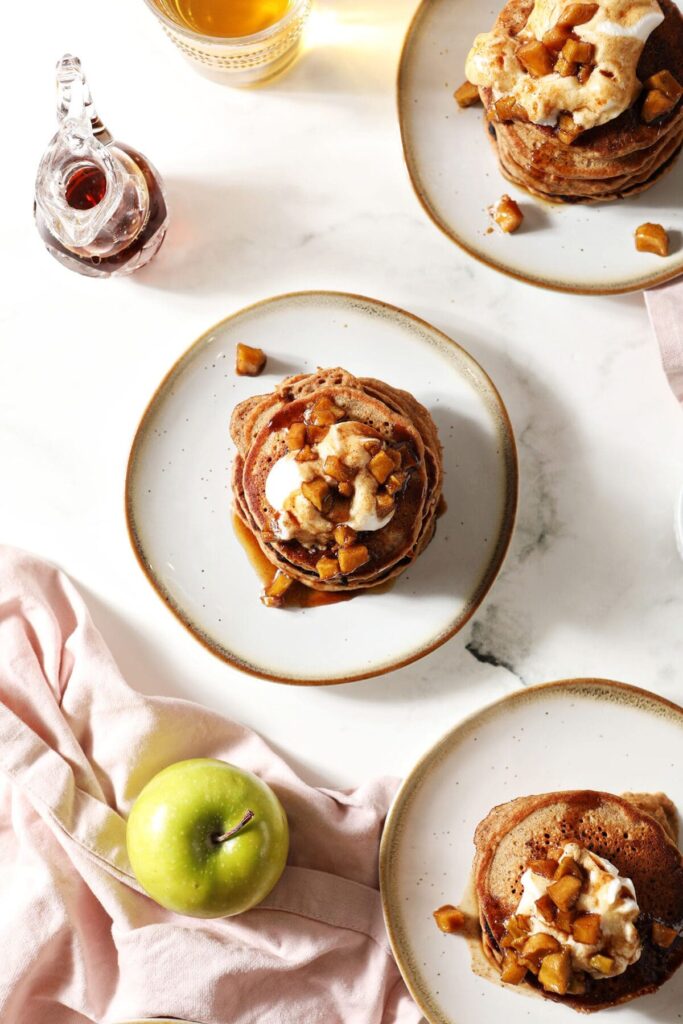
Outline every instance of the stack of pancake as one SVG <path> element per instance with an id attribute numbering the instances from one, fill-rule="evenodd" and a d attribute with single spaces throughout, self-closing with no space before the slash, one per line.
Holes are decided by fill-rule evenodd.
<path id="1" fill-rule="evenodd" d="M 345 591 L 371 588 L 403 572 L 425 548 L 434 534 L 442 487 L 442 453 L 436 427 L 428 411 L 411 395 L 372 378 L 357 378 L 339 367 L 287 378 L 271 394 L 254 396 L 237 405 L 232 416 L 230 429 L 237 451 L 233 466 L 232 486 L 236 513 L 254 535 L 265 557 L 278 569 L 292 579 L 318 590 Z M 320 543 L 303 543 L 296 539 L 284 539 L 277 526 L 279 511 L 271 506 L 266 496 L 268 475 L 276 463 L 291 453 L 290 427 L 304 423 L 312 456 L 321 433 L 310 413 L 317 408 L 332 408 L 338 421 L 358 424 L 358 433 L 376 440 L 378 448 L 395 458 L 400 470 L 400 488 L 393 493 L 393 513 L 382 528 L 357 534 L 356 543 L 366 549 L 368 559 L 352 572 L 333 571 L 323 579 L 319 568 L 322 558 L 326 567 L 338 558 L 337 543 L 332 536 L 322 537 Z M 326 477 L 332 498 L 330 530 L 344 521 L 343 497 L 335 490 L 335 480 Z M 341 515 L 334 515 L 334 507 L 342 509 Z"/>
<path id="2" fill-rule="evenodd" d="M 585 132 L 569 145 L 559 139 L 558 128 L 515 120 L 501 121 L 496 118 L 492 90 L 486 87 L 479 90 L 488 116 L 487 128 L 496 149 L 502 172 L 508 180 L 549 201 L 569 203 L 596 203 L 635 195 L 651 187 L 673 166 L 683 143 L 683 102 L 679 99 L 674 108 L 652 123 L 645 123 L 642 116 L 644 92 L 630 108 L 614 119 Z M 647 40 L 638 65 L 637 74 L 642 83 L 663 71 L 669 71 L 679 83 L 683 83 L 683 15 L 672 0 L 658 0 L 665 19 Z M 499 15 L 495 28 L 515 37 L 525 25 L 534 5 L 532 0 L 510 0 Z"/>
<path id="3" fill-rule="evenodd" d="M 485 953 L 500 968 L 505 950 L 501 945 L 507 920 L 515 913 L 522 893 L 521 877 L 528 862 L 552 857 L 568 843 L 574 842 L 612 863 L 622 877 L 632 880 L 640 910 L 636 923 L 642 947 L 640 958 L 621 974 L 596 980 L 585 974 L 585 992 L 559 996 L 542 990 L 533 974 L 528 975 L 527 982 L 545 995 L 587 1013 L 624 1002 L 657 989 L 683 962 L 683 859 L 677 845 L 677 824 L 674 806 L 664 795 L 625 794 L 621 797 L 594 791 L 571 791 L 519 798 L 494 808 L 476 830 L 474 877 Z M 666 949 L 653 940 L 653 927 L 655 923 L 678 935 Z"/>

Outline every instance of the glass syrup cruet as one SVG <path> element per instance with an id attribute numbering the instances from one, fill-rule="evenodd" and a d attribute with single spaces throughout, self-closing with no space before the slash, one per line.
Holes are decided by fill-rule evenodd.
<path id="1" fill-rule="evenodd" d="M 168 215 L 161 179 L 147 159 L 131 147 L 115 140 L 98 117 L 78 58 L 66 54 L 57 64 L 57 114 L 59 126 L 41 160 L 36 179 L 34 212 L 38 229 L 50 253 L 67 267 L 85 275 L 103 277 L 131 272 L 146 264 L 158 251 L 166 232 Z"/>

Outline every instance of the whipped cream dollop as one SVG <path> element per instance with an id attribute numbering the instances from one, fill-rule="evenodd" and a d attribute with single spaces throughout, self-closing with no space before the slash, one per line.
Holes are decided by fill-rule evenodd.
<path id="1" fill-rule="evenodd" d="M 529 917 L 531 933 L 542 933 L 551 935 L 570 950 L 573 968 L 584 971 L 596 979 L 620 975 L 641 957 L 642 948 L 635 922 L 640 912 L 632 880 L 619 875 L 617 868 L 607 860 L 574 843 L 568 843 L 564 848 L 562 856 L 572 858 L 585 872 L 587 879 L 574 910 L 582 914 L 594 914 L 600 916 L 600 937 L 596 944 L 578 942 L 546 921 L 536 907 L 536 901 L 544 895 L 553 881 L 528 869 L 522 874 L 523 893 L 515 913 Z M 594 970 L 590 964 L 591 957 L 605 949 L 614 961 L 613 969 L 607 974 Z"/>
<path id="2" fill-rule="evenodd" d="M 308 547 L 327 543 L 337 524 L 331 524 L 300 491 L 302 483 L 321 477 L 331 480 L 324 472 L 325 459 L 336 455 L 355 475 L 353 480 L 354 490 L 348 517 L 341 523 L 359 532 L 374 532 L 386 526 L 394 516 L 394 510 L 382 518 L 377 515 L 376 502 L 378 483 L 367 467 L 372 457 L 366 443 L 376 439 L 364 432 L 363 424 L 353 421 L 345 421 L 330 426 L 325 437 L 313 447 L 316 458 L 305 462 L 296 461 L 297 452 L 290 452 L 275 462 L 266 478 L 265 494 L 268 502 L 276 512 L 275 531 L 280 540 L 297 540 Z"/>
<path id="3" fill-rule="evenodd" d="M 466 76 L 476 86 L 492 88 L 494 100 L 510 96 L 523 106 L 533 123 L 554 126 L 561 112 L 571 112 L 576 124 L 585 130 L 601 125 L 617 117 L 634 103 L 641 89 L 636 69 L 644 46 L 651 33 L 663 22 L 664 16 L 656 0 L 602 0 L 590 21 L 575 27 L 573 31 L 581 41 L 593 44 L 595 69 L 583 85 L 575 76 L 564 77 L 555 71 L 540 78 L 526 72 L 515 55 L 521 44 L 542 39 L 543 35 L 556 26 L 563 13 L 570 5 L 570 0 L 536 0 L 526 26 L 514 38 L 499 30 L 478 35 L 466 61 Z"/>

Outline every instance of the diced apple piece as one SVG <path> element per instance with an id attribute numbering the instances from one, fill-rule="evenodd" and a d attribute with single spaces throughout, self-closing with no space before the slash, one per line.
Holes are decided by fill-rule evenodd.
<path id="1" fill-rule="evenodd" d="M 458 908 L 450 904 L 446 904 L 434 911 L 433 916 L 438 928 L 445 933 L 456 933 L 463 930 L 466 920 L 465 914 Z"/>
<path id="2" fill-rule="evenodd" d="M 347 525 L 340 525 L 335 528 L 334 535 L 335 542 L 341 547 L 347 547 L 355 543 L 357 536 L 356 531 Z"/>
<path id="3" fill-rule="evenodd" d="M 513 233 L 519 228 L 523 221 L 524 216 L 517 202 L 505 193 L 492 208 L 492 217 L 504 233 Z"/>
<path id="4" fill-rule="evenodd" d="M 494 105 L 496 116 L 499 121 L 509 121 L 514 120 L 527 122 L 529 120 L 528 115 L 524 107 L 520 104 L 511 96 L 505 96 L 496 101 Z"/>
<path id="5" fill-rule="evenodd" d="M 557 909 L 554 903 L 546 893 L 537 900 L 535 901 L 535 905 L 541 917 L 548 923 L 553 923 L 556 917 Z"/>
<path id="6" fill-rule="evenodd" d="M 379 493 L 376 497 L 376 509 L 378 517 L 382 519 L 389 515 L 394 510 L 394 501 L 391 495 L 384 493 Z"/>
<path id="7" fill-rule="evenodd" d="M 641 115 L 644 122 L 649 124 L 669 113 L 676 104 L 676 100 L 668 96 L 663 92 L 658 89 L 652 89 L 646 93 L 641 112 Z"/>
<path id="8" fill-rule="evenodd" d="M 565 57 L 561 54 L 560 54 L 555 66 L 555 71 L 562 77 L 571 77 L 577 75 L 579 66 L 574 62 L 567 61 Z"/>
<path id="9" fill-rule="evenodd" d="M 338 488 L 340 495 L 348 498 L 353 496 L 355 489 L 353 483 L 346 481 L 338 483 Z"/>
<path id="10" fill-rule="evenodd" d="M 570 145 L 582 134 L 583 130 L 574 120 L 571 114 L 561 114 L 558 119 L 558 137 L 563 144 Z"/>
<path id="11" fill-rule="evenodd" d="M 581 943 L 589 945 L 594 945 L 599 942 L 601 935 L 600 915 L 594 914 L 583 914 L 575 918 L 572 928 L 572 934 L 575 941 Z"/>
<path id="12" fill-rule="evenodd" d="M 559 863 L 553 879 L 558 880 L 568 875 L 575 877 L 583 881 L 585 875 L 581 866 L 572 857 L 562 857 Z"/>
<path id="13" fill-rule="evenodd" d="M 330 426 L 344 418 L 345 413 L 344 410 L 335 405 L 328 397 L 323 397 L 317 400 L 310 411 L 310 422 L 315 426 Z"/>
<path id="14" fill-rule="evenodd" d="M 338 558 L 340 569 L 345 575 L 352 573 L 369 561 L 370 557 L 367 547 L 364 545 L 353 545 L 348 547 L 339 549 Z"/>
<path id="15" fill-rule="evenodd" d="M 561 26 L 559 24 L 549 30 L 543 35 L 542 42 L 548 49 L 556 53 L 560 52 L 570 35 L 570 28 Z"/>
<path id="16" fill-rule="evenodd" d="M 613 971 L 615 964 L 614 959 L 602 954 L 596 954 L 589 959 L 589 964 L 592 969 L 604 975 L 608 975 Z"/>
<path id="17" fill-rule="evenodd" d="M 328 456 L 325 461 L 323 468 L 326 475 L 339 482 L 349 481 L 353 475 L 350 469 L 346 467 L 338 456 Z"/>
<path id="18" fill-rule="evenodd" d="M 306 443 L 306 425 L 302 422 L 291 424 L 287 436 L 287 442 L 289 450 L 293 451 L 302 449 Z"/>
<path id="19" fill-rule="evenodd" d="M 340 571 L 338 560 L 325 556 L 323 556 L 316 564 L 316 570 L 321 580 L 328 580 L 333 578 L 338 575 L 339 575 Z"/>
<path id="20" fill-rule="evenodd" d="M 466 80 L 454 93 L 454 97 L 457 103 L 460 108 L 468 108 L 480 102 L 480 97 L 478 87 Z"/>
<path id="21" fill-rule="evenodd" d="M 683 95 L 683 87 L 671 73 L 667 70 L 663 70 L 648 78 L 644 84 L 647 89 L 659 91 L 669 98 L 677 102 Z"/>
<path id="22" fill-rule="evenodd" d="M 579 68 L 577 75 L 578 80 L 581 85 L 586 84 L 590 77 L 594 69 L 594 65 L 590 64 L 582 64 Z"/>
<path id="23" fill-rule="evenodd" d="M 581 880 L 571 875 L 567 875 L 554 882 L 548 889 L 548 895 L 560 910 L 570 910 L 576 903 L 579 897 L 582 886 Z"/>
<path id="24" fill-rule="evenodd" d="M 268 607 L 281 607 L 284 595 L 294 581 L 292 577 L 279 569 L 275 575 L 272 582 L 264 591 L 262 598 L 262 603 Z"/>
<path id="25" fill-rule="evenodd" d="M 672 946 L 678 935 L 676 930 L 657 922 L 653 922 L 652 927 L 652 939 L 655 944 L 661 948 L 667 949 Z"/>
<path id="26" fill-rule="evenodd" d="M 381 449 L 383 444 L 378 440 L 372 439 L 365 442 L 363 446 L 368 453 L 372 456 L 376 455 Z"/>
<path id="27" fill-rule="evenodd" d="M 639 226 L 635 231 L 636 249 L 640 252 L 646 252 L 665 257 L 669 255 L 669 238 L 667 232 L 661 225 L 653 223 L 646 223 Z"/>
<path id="28" fill-rule="evenodd" d="M 572 27 L 584 24 L 591 20 L 595 15 L 599 8 L 599 4 L 595 3 L 572 3 L 563 12 L 558 22 L 558 25 Z"/>
<path id="29" fill-rule="evenodd" d="M 559 864 L 557 860 L 549 858 L 529 861 L 526 866 L 530 870 L 535 874 L 548 879 L 555 879 L 555 874 L 558 868 Z"/>
<path id="30" fill-rule="evenodd" d="M 338 524 L 342 524 L 350 518 L 351 502 L 349 498 L 342 496 L 341 495 L 332 498 L 331 505 L 325 512 L 326 517 L 333 523 Z"/>
<path id="31" fill-rule="evenodd" d="M 294 460 L 301 463 L 315 460 L 317 456 L 309 445 L 305 445 L 299 452 L 298 450 Z"/>
<path id="32" fill-rule="evenodd" d="M 585 64 L 590 63 L 593 59 L 595 48 L 593 44 L 574 39 L 570 37 L 565 44 L 561 52 L 562 55 L 566 61 L 581 64 Z"/>
<path id="33" fill-rule="evenodd" d="M 521 964 L 515 954 L 508 950 L 504 956 L 501 972 L 501 979 L 505 984 L 519 985 L 524 978 L 527 972 L 527 968 Z"/>
<path id="34" fill-rule="evenodd" d="M 521 951 L 522 957 L 526 960 L 535 960 L 539 961 L 549 954 L 561 951 L 561 946 L 557 939 L 551 935 L 543 933 L 537 933 L 530 936 L 526 941 Z"/>
<path id="35" fill-rule="evenodd" d="M 238 343 L 236 349 L 236 374 L 254 377 L 260 375 L 266 365 L 267 358 L 263 350 Z"/>
<path id="36" fill-rule="evenodd" d="M 309 424 L 307 427 L 307 440 L 310 445 L 317 444 L 325 438 L 329 430 L 329 426 L 318 426 Z"/>
<path id="37" fill-rule="evenodd" d="M 571 934 L 573 925 L 574 915 L 571 910 L 558 910 L 556 914 L 554 925 L 558 930 L 567 934 L 567 935 Z"/>
<path id="38" fill-rule="evenodd" d="M 393 461 L 385 451 L 381 450 L 370 460 L 368 468 L 375 479 L 380 484 L 384 484 L 394 469 L 394 465 Z"/>
<path id="39" fill-rule="evenodd" d="M 302 483 L 301 490 L 303 494 L 314 506 L 318 511 L 323 512 L 329 505 L 332 497 L 329 484 L 323 479 L 318 477 L 310 481 L 306 481 Z"/>
<path id="40" fill-rule="evenodd" d="M 569 950 L 565 949 L 560 952 L 551 954 L 542 961 L 538 977 L 541 984 L 546 990 L 561 995 L 566 995 L 571 979 L 571 959 Z"/>
<path id="41" fill-rule="evenodd" d="M 517 59 L 526 70 L 535 77 L 543 77 L 552 73 L 554 66 L 554 57 L 550 50 L 540 40 L 532 40 L 519 47 L 516 53 Z"/>

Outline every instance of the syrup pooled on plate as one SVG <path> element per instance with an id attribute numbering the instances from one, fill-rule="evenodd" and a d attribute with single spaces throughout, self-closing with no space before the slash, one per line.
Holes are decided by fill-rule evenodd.
<path id="1" fill-rule="evenodd" d="M 199 34 L 223 38 L 243 37 L 258 33 L 274 25 L 284 17 L 291 5 L 290 0 L 167 0 L 167 4 L 160 4 L 162 10 L 166 5 L 176 20 Z"/>
<path id="2" fill-rule="evenodd" d="M 283 595 L 282 608 L 307 608 L 318 607 L 347 601 L 357 595 L 357 591 L 346 593 L 314 590 L 294 580 Z M 236 535 L 264 586 L 264 590 L 271 586 L 278 572 L 276 568 L 264 555 L 254 535 L 236 514 L 233 514 L 233 524 Z"/>

